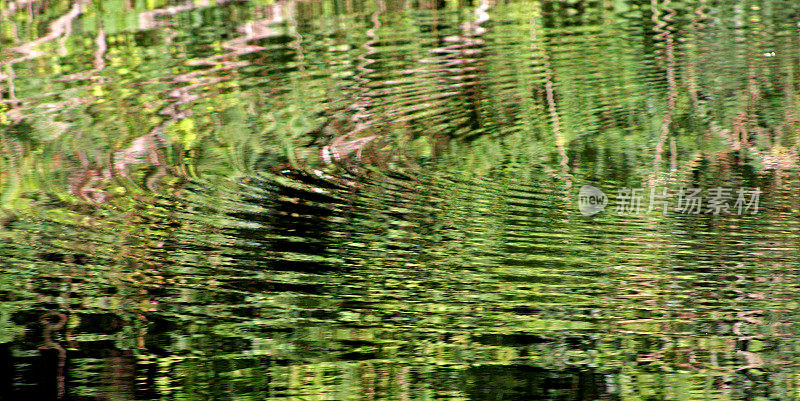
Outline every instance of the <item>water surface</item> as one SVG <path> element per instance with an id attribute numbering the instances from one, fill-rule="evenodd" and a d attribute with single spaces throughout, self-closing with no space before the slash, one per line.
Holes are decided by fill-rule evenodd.
<path id="1" fill-rule="evenodd" d="M 0 399 L 321 399 L 792 400 L 800 393 L 797 280 L 800 204 L 797 156 L 800 133 L 800 5 L 790 1 L 326 1 L 16 1 L 0 4 Z M 616 213 L 613 199 L 621 188 L 760 188 L 758 213 Z M 600 188 L 613 200 L 604 212 L 587 218 L 578 211 L 578 189 L 587 184 Z"/>

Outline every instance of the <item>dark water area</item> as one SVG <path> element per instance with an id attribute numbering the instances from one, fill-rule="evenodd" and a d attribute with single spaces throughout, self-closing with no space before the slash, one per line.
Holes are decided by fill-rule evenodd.
<path id="1" fill-rule="evenodd" d="M 430 400 L 800 400 L 800 222 L 798 151 L 800 133 L 800 3 L 786 0 L 336 1 L 0 0 L 0 400 L 263 400 Z"/>

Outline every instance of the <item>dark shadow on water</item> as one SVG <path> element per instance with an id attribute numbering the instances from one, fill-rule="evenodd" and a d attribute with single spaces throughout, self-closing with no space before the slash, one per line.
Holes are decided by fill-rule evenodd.
<path id="1" fill-rule="evenodd" d="M 600 373 L 582 369 L 570 369 L 559 371 L 549 370 L 535 367 L 516 365 L 507 366 L 481 366 L 468 369 L 463 376 L 467 382 L 466 391 L 470 398 L 476 400 L 617 400 L 617 395 L 608 394 L 606 381 L 608 376 Z"/>

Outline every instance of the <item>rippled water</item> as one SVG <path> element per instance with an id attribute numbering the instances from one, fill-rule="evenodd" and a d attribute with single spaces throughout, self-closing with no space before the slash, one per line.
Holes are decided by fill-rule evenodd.
<path id="1" fill-rule="evenodd" d="M 792 1 L 677 0 L 551 1 L 189 1 L 10 0 L 0 5 L 0 399 L 320 399 L 800 400 L 798 247 L 800 207 L 797 155 L 800 136 L 800 4 Z M 761 190 L 758 213 L 616 213 L 621 188 L 683 188 Z M 586 218 L 578 209 L 578 190 L 586 184 L 602 189 L 612 201 L 602 213 Z"/>

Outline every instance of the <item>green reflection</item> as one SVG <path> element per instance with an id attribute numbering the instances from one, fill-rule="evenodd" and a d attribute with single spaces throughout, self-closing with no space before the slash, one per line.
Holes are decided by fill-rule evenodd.
<path id="1" fill-rule="evenodd" d="M 82 1 L 0 2 L 0 361 L 0 396 L 79 399 L 703 399 L 797 399 L 796 283 L 797 219 L 798 60 L 797 5 L 787 1 L 438 1 L 404 2 L 259 1 L 245 2 Z M 613 196 L 620 187 L 762 188 L 759 214 L 727 215 L 646 214 L 623 216 L 607 211 L 589 219 L 577 212 L 577 190 L 584 184 L 596 185 Z"/>

